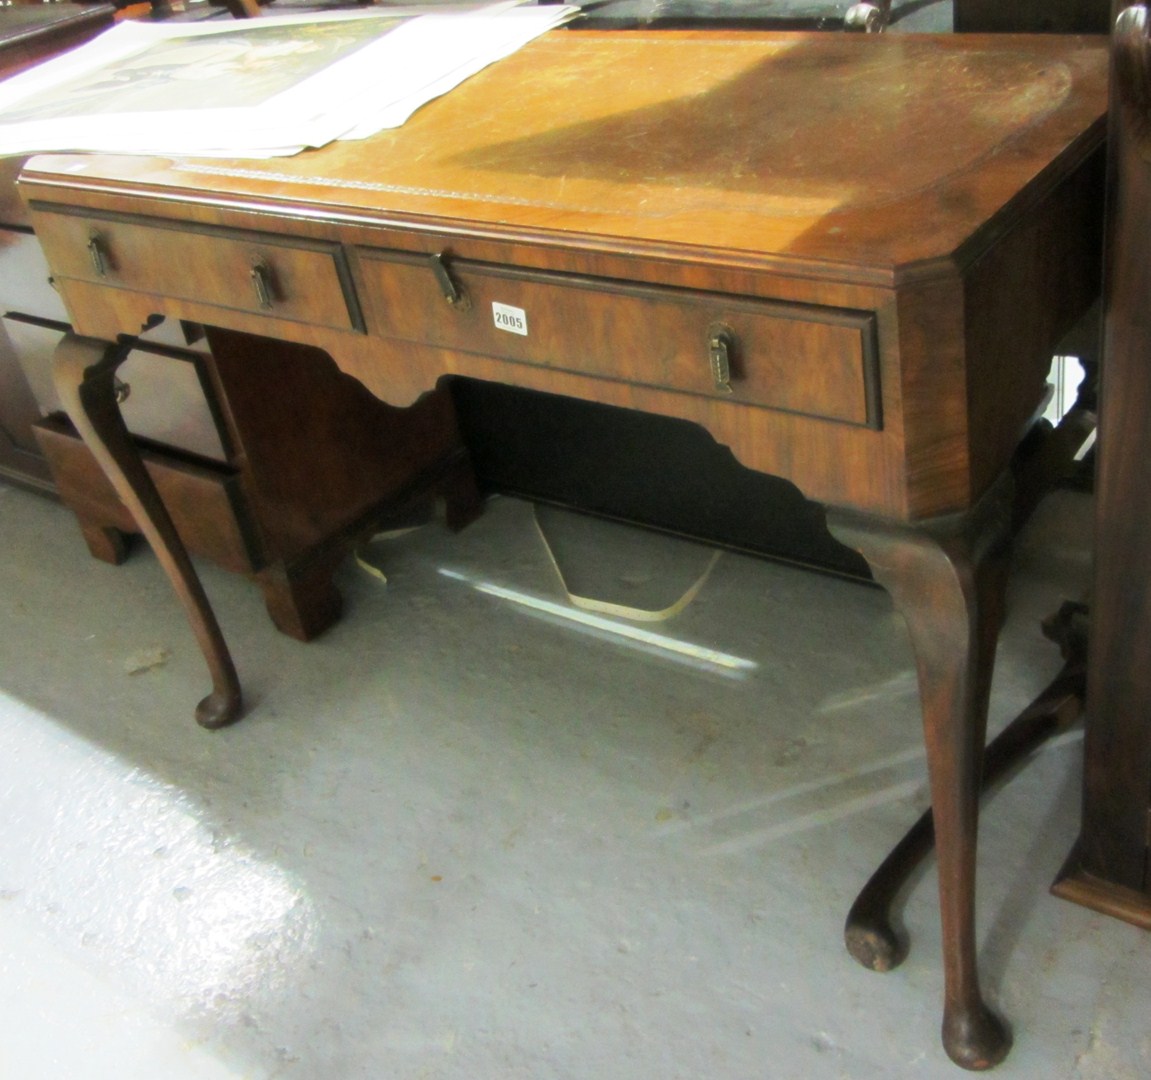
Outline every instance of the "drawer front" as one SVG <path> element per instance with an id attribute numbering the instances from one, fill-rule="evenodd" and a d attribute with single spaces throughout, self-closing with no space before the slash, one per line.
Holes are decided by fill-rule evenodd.
<path id="1" fill-rule="evenodd" d="M 142 458 L 184 544 L 193 553 L 210 558 L 229 571 L 249 574 L 259 570 L 264 563 L 257 532 L 251 524 L 249 508 L 238 476 L 229 469 L 207 466 L 147 449 L 142 452 Z M 83 525 L 110 526 L 129 533 L 138 531 L 138 525 L 123 504 L 88 448 L 65 420 L 49 417 L 36 424 L 36 436 L 49 462 L 62 500 L 77 514 Z"/>
<path id="2" fill-rule="evenodd" d="M 521 271 L 461 260 L 445 263 L 396 251 L 360 251 L 359 267 L 371 333 L 498 357 L 509 360 L 816 416 L 877 429 L 880 425 L 876 335 L 874 313 L 794 304 L 542 272 Z"/>
<path id="3" fill-rule="evenodd" d="M 46 210 L 33 204 L 36 231 L 57 276 L 210 304 L 227 309 L 337 329 L 363 329 L 342 248 L 338 244 L 283 238 L 259 233 L 207 227 L 173 227 L 159 221 L 75 211 Z"/>

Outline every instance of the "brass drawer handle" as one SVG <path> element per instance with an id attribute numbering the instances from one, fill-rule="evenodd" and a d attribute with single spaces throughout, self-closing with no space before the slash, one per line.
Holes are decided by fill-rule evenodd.
<path id="1" fill-rule="evenodd" d="M 273 308 L 275 299 L 274 278 L 270 266 L 262 260 L 253 264 L 250 270 L 250 276 L 258 305 L 263 310 L 269 310 Z"/>
<path id="2" fill-rule="evenodd" d="M 93 270 L 97 277 L 106 278 L 110 267 L 111 261 L 105 248 L 103 238 L 94 231 L 89 236 L 87 248 Z"/>
<path id="3" fill-rule="evenodd" d="M 733 394 L 733 389 L 731 385 L 732 371 L 732 358 L 735 351 L 735 339 L 733 334 L 727 327 L 714 327 L 709 332 L 708 346 L 710 370 L 715 390 L 724 394 Z"/>

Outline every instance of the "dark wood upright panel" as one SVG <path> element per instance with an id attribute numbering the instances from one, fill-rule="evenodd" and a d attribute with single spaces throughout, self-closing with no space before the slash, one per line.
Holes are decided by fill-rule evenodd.
<path id="1" fill-rule="evenodd" d="M 1151 547 L 1147 536 L 1151 519 L 1151 327 L 1145 314 L 1151 301 L 1151 66 L 1148 62 L 1148 28 L 1151 18 L 1144 4 L 1125 8 L 1118 20 L 1113 44 L 1114 74 L 1112 96 L 1110 214 L 1096 493 L 1095 563 L 1088 670 L 1083 821 L 1078 843 L 1054 888 L 1057 894 L 1151 929 L 1151 874 L 1149 868 L 1151 817 Z"/>

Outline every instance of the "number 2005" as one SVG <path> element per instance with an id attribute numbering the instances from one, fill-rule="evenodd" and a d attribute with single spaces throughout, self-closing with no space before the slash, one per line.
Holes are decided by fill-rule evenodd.
<path id="1" fill-rule="evenodd" d="M 522 309 L 493 301 L 492 307 L 494 325 L 498 329 L 524 336 L 528 335 L 528 329 L 526 312 Z"/>

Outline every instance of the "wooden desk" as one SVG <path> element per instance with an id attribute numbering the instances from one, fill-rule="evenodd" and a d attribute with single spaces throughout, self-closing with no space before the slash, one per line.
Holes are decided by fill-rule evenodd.
<path id="1" fill-rule="evenodd" d="M 1005 1055 L 1010 1037 L 980 996 L 974 948 L 976 798 L 996 637 L 1000 622 L 1011 504 L 1008 463 L 1041 403 L 1053 346 L 1098 292 L 1107 57 L 1104 42 L 1044 37 L 778 35 L 695 31 L 648 34 L 552 33 L 422 110 L 401 130 L 285 160 L 239 162 L 54 156 L 31 161 L 20 184 L 78 333 L 57 352 L 57 381 L 77 425 L 149 535 L 188 609 L 216 684 L 199 709 L 200 722 L 218 727 L 239 715 L 240 686 L 210 609 L 117 416 L 112 375 L 119 353 L 103 344 L 159 315 L 203 321 L 229 341 L 252 334 L 325 349 L 344 371 L 393 404 L 411 403 L 457 372 L 699 422 L 748 467 L 786 477 L 827 507 L 831 530 L 862 553 L 907 620 L 917 657 L 937 836 L 945 967 L 944 1046 L 959 1065 L 983 1069 Z M 893 950 L 878 930 L 856 927 L 851 948 L 872 967 L 884 968 Z"/>

